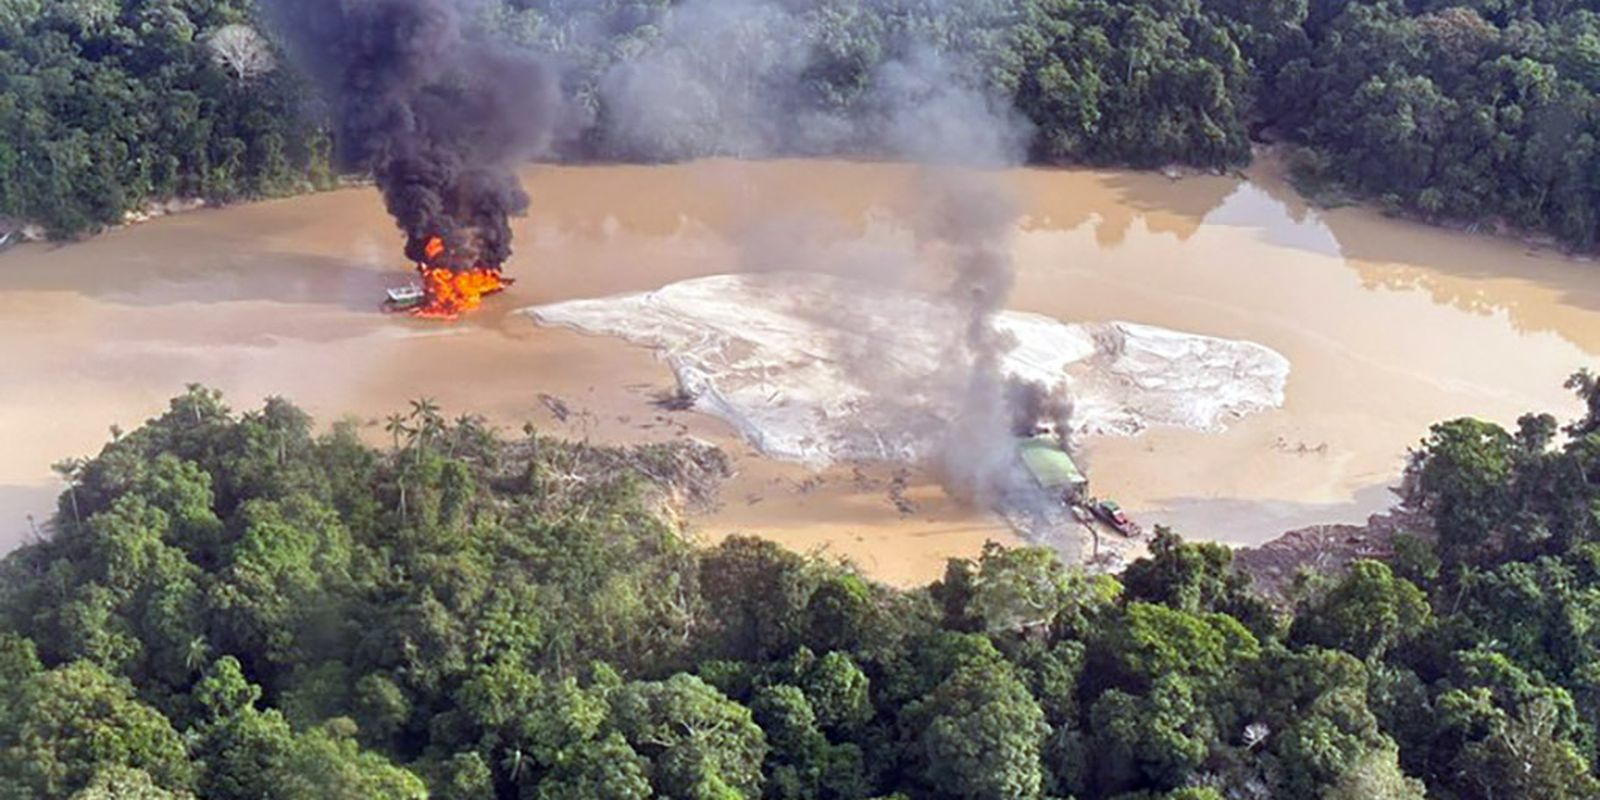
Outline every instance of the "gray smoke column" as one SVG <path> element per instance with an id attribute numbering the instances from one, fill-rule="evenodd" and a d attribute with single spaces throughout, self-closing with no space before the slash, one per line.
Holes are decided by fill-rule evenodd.
<path id="1" fill-rule="evenodd" d="M 371 171 L 397 224 L 406 236 L 405 254 L 411 261 L 458 270 L 481 267 L 498 270 L 511 255 L 510 216 L 524 214 L 530 201 L 517 179 L 517 165 L 547 150 L 564 114 L 557 76 L 539 58 L 466 35 L 459 6 L 448 0 L 264 0 L 263 5 L 289 52 L 316 81 L 332 110 L 342 162 Z M 427 245 L 436 236 L 446 245 L 442 255 L 429 255 Z"/>
<path id="2" fill-rule="evenodd" d="M 689 0 L 673 7 L 651 47 L 613 68 L 600 87 L 609 149 L 626 157 L 670 157 L 709 153 L 744 157 L 849 152 L 916 164 L 918 175 L 914 203 L 905 213 L 911 240 L 908 253 L 873 253 L 870 265 L 857 254 L 840 258 L 804 241 L 805 222 L 788 218 L 789 239 L 768 220 L 753 220 L 744 260 L 752 267 L 826 271 L 852 278 L 863 291 L 943 286 L 946 297 L 960 312 L 961 325 L 942 330 L 926 319 L 845 319 L 845 304 L 805 309 L 826 330 L 872 330 L 881 350 L 833 345 L 827 356 L 860 383 L 886 398 L 927 397 L 930 407 L 956 410 L 940 432 L 934 466 L 951 493 L 980 504 L 1000 503 L 1027 513 L 1050 502 L 1029 480 L 1018 462 L 1014 435 L 1044 418 L 1064 425 L 1071 406 L 1042 387 L 1017 385 L 1004 376 L 1004 356 L 1016 345 L 994 325 L 1014 284 L 1013 239 L 1021 213 L 1002 171 L 1023 162 L 1032 131 L 1003 90 L 986 79 L 996 71 L 978 27 L 1001 31 L 1017 3 L 990 0 L 863 3 L 882 7 L 875 18 L 895 18 L 911 7 L 936 30 L 923 31 L 913 24 L 881 44 L 894 54 L 864 77 L 860 93 L 844 105 L 819 103 L 809 76 L 839 67 L 838 58 L 815 33 L 820 13 L 848 13 L 849 4 L 798 4 L 767 0 Z M 914 342 L 934 341 L 946 356 L 937 374 L 901 374 L 883 351 Z M 905 424 L 922 434 L 928 419 L 909 413 Z"/>
<path id="3" fill-rule="evenodd" d="M 809 120 L 795 110 L 811 54 L 805 22 L 779 3 L 756 0 L 690 0 L 673 6 L 659 22 L 660 33 L 644 51 L 610 69 L 599 86 L 604 111 L 603 150 L 609 156 L 647 161 L 672 160 L 708 155 L 755 158 L 807 151 L 834 152 L 846 146 L 847 121 L 826 127 L 835 135 L 811 148 L 804 145 Z"/>
<path id="4" fill-rule="evenodd" d="M 958 496 L 984 504 L 1027 498 L 1026 481 L 1018 466 L 1013 436 L 1019 428 L 1032 427 L 1035 390 L 1011 384 L 1003 370 L 1004 357 L 1017 343 L 995 326 L 995 316 L 1006 308 L 1016 277 L 1012 242 L 1021 212 L 998 170 L 1022 162 L 1030 129 L 1005 99 L 963 78 L 979 70 L 970 60 L 920 47 L 906 57 L 883 66 L 874 89 L 884 114 L 881 142 L 887 153 L 921 164 L 920 210 L 912 221 L 925 261 L 946 272 L 947 298 L 962 311 L 963 328 L 946 332 L 949 374 L 940 377 L 958 412 L 944 434 L 938 467 L 948 489 Z"/>

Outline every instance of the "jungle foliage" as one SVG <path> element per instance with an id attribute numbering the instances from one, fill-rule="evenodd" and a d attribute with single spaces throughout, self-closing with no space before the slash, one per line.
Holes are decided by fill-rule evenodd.
<path id="1" fill-rule="evenodd" d="M 952 560 L 942 580 L 912 591 L 879 586 L 848 567 L 747 537 L 697 547 L 678 532 L 669 500 L 725 469 L 714 449 L 674 444 L 619 450 L 559 441 L 530 428 L 508 437 L 469 415 L 450 422 L 426 399 L 389 418 L 375 448 L 351 421 L 315 435 L 311 418 L 280 398 L 238 415 L 215 392 L 193 386 L 162 415 L 108 443 L 97 457 L 58 465 L 67 483 L 51 535 L 8 556 L 0 569 L 0 794 L 6 797 L 409 798 L 1068 798 L 1088 800 L 1595 798 L 1600 657 L 1600 383 L 1584 372 L 1572 380 L 1591 412 L 1567 426 L 1530 414 L 1514 433 L 1472 419 L 1440 423 L 1416 451 L 1407 500 L 1431 521 L 1390 564 L 1362 561 L 1341 576 L 1307 577 L 1290 608 L 1259 600 L 1221 545 L 1185 543 L 1167 530 L 1119 579 L 1066 568 L 1047 550 L 988 547 L 977 560 Z"/>
<path id="2" fill-rule="evenodd" d="M 1325 198 L 1362 197 L 1426 218 L 1511 226 L 1546 233 L 1578 248 L 1593 248 L 1600 219 L 1600 116 L 1600 17 L 1588 4 L 1519 0 L 970 0 L 832 0 L 766 3 L 774 13 L 739 16 L 694 12 L 693 26 L 718 26 L 715 37 L 671 54 L 720 79 L 672 101 L 680 113 L 705 120 L 642 138 L 619 124 L 624 114 L 607 104 L 606 77 L 672 35 L 674 20 L 715 3 L 658 0 L 485 0 L 474 3 L 472 25 L 496 38 L 552 54 L 586 122 L 556 157 L 652 160 L 745 151 L 727 142 L 728 119 L 709 110 L 781 79 L 784 102 L 755 125 L 763 130 L 865 114 L 875 69 L 920 45 L 962 54 L 973 67 L 963 79 L 1007 97 L 1031 125 L 1030 154 L 1038 162 L 1229 168 L 1249 161 L 1253 139 L 1286 141 L 1302 184 Z M 58 238 L 96 229 L 151 201 L 180 196 L 228 200 L 330 186 L 338 169 L 325 112 L 257 22 L 252 0 L 0 0 L 0 215 L 43 223 Z M 848 138 L 785 137 L 785 149 L 824 154 L 854 147 Z M 750 68 L 753 59 L 772 59 L 776 72 Z"/>
<path id="3" fill-rule="evenodd" d="M 202 198 L 220 201 L 294 193 L 331 185 L 330 141 L 299 79 L 278 66 L 270 44 L 250 27 L 252 2 L 237 0 L 0 0 L 0 214 L 42 224 L 52 237 L 66 237 L 121 221 L 125 212 L 171 198 Z"/>

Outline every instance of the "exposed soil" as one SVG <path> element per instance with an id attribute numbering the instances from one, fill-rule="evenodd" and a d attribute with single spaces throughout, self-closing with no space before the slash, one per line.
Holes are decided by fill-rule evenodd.
<path id="1" fill-rule="evenodd" d="M 1431 525 L 1424 515 L 1400 507 L 1387 512 L 1372 515 L 1364 525 L 1330 524 L 1313 526 L 1289 532 L 1259 546 L 1242 548 L 1234 551 L 1234 567 L 1251 577 L 1254 586 L 1268 596 L 1281 600 L 1286 598 L 1296 579 L 1303 571 L 1337 575 L 1354 561 L 1368 559 L 1385 560 L 1393 556 L 1393 540 L 1398 534 L 1432 537 Z"/>

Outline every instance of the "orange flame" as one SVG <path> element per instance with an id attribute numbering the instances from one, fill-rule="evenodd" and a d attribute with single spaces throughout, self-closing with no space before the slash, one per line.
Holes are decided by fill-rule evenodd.
<path id="1" fill-rule="evenodd" d="M 481 267 L 460 271 L 424 263 L 418 265 L 426 298 L 425 303 L 414 311 L 415 316 L 439 319 L 454 319 L 479 307 L 484 296 L 503 290 L 511 283 L 510 279 L 503 278 L 497 268 Z M 430 262 L 436 261 L 445 253 L 445 243 L 435 236 L 426 243 L 424 254 Z"/>

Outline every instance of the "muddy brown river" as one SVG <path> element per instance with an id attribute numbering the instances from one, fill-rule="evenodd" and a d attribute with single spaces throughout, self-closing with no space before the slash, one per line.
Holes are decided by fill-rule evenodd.
<path id="1" fill-rule="evenodd" d="M 717 510 L 692 519 L 708 541 L 739 530 L 769 536 L 795 548 L 849 557 L 883 580 L 904 584 L 936 577 L 946 557 L 975 553 L 986 539 L 1014 540 L 991 515 L 949 500 L 924 477 L 912 474 L 901 504 L 894 503 L 892 467 L 836 468 L 818 473 L 760 458 L 714 419 L 652 406 L 673 377 L 651 353 L 611 339 L 539 327 L 514 310 L 548 302 L 654 288 L 685 278 L 742 270 L 804 267 L 817 259 L 866 258 L 895 241 L 916 182 L 905 167 L 837 162 L 703 163 L 666 167 L 540 167 L 526 173 L 536 210 L 518 224 L 519 250 L 509 269 L 521 282 L 461 324 L 430 323 L 375 313 L 383 288 L 408 280 L 395 231 L 370 188 L 170 217 L 67 246 L 25 245 L 0 255 L 0 536 L 7 547 L 31 535 L 59 492 L 48 465 L 62 457 L 95 453 L 112 424 L 135 427 L 191 381 L 221 388 L 237 409 L 281 393 L 326 421 L 349 414 L 370 422 L 420 396 L 433 396 L 451 413 L 479 411 L 512 431 L 528 420 L 547 431 L 617 443 L 694 435 L 728 446 L 739 470 Z M 1407 451 L 1435 420 L 1470 414 L 1508 423 L 1527 410 L 1577 413 L 1561 381 L 1600 355 L 1600 265 L 1506 240 L 1423 227 L 1359 209 L 1311 210 L 1266 165 L 1244 178 L 1029 169 L 1003 174 L 1026 211 L 1015 243 L 1019 274 L 1012 307 L 1072 320 L 1123 320 L 1265 344 L 1292 362 L 1284 407 L 1236 421 L 1223 433 L 1164 430 L 1085 443 L 1094 491 L 1117 498 L 1143 522 L 1171 524 L 1190 537 L 1249 544 L 1305 524 L 1359 520 L 1386 505 Z M 558 422 L 540 395 L 558 398 L 576 413 Z"/>

